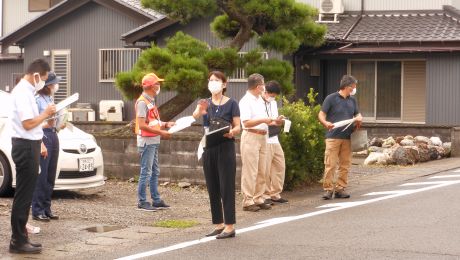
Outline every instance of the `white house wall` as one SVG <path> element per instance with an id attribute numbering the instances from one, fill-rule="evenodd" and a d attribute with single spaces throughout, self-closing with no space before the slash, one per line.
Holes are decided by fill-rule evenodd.
<path id="1" fill-rule="evenodd" d="M 460 9 L 460 0 L 364 0 L 365 11 L 375 11 L 398 10 L 441 10 L 443 5 L 453 5 Z M 361 11 L 361 0 L 343 0 L 344 7 L 345 11 Z M 317 8 L 319 8 L 321 0 L 296 0 L 299 2 L 309 4 Z"/>

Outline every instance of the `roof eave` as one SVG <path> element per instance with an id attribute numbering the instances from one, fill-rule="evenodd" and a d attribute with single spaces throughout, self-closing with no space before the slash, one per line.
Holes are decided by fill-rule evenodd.
<path id="1" fill-rule="evenodd" d="M 163 17 L 157 21 L 152 21 L 144 25 L 122 35 L 121 39 L 127 44 L 133 44 L 136 42 L 138 42 L 150 37 L 151 37 L 157 32 L 177 23 L 179 22 L 177 20 L 173 20 L 167 17 Z"/>

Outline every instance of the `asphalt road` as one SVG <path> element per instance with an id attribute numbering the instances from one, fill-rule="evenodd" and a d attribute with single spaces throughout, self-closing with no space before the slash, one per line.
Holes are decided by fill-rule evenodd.
<path id="1" fill-rule="evenodd" d="M 347 200 L 318 201 L 316 207 L 303 209 L 299 208 L 285 213 L 281 216 L 265 215 L 265 219 L 272 217 L 276 219 L 263 226 L 252 223 L 240 224 L 236 238 L 223 240 L 198 240 L 197 234 L 187 234 L 163 240 L 159 243 L 135 244 L 131 248 L 117 249 L 106 258 L 126 256 L 130 259 L 136 259 L 136 254 L 147 251 L 148 259 L 460 259 L 460 172 L 449 171 L 430 176 L 417 178 L 410 181 L 395 183 L 354 193 L 352 198 Z M 330 203 L 340 203 L 349 202 L 341 205 L 324 206 Z M 173 245 L 185 247 L 168 251 Z M 376 194 L 363 196 L 372 192 L 381 192 Z M 447 175 L 451 177 L 446 178 L 438 177 Z M 415 185 L 408 185 L 403 183 L 415 183 Z M 291 219 L 297 215 L 297 219 Z M 157 252 L 162 250 L 167 252 Z"/>

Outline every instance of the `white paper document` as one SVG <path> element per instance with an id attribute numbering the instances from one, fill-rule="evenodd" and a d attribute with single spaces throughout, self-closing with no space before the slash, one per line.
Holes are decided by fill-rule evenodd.
<path id="1" fill-rule="evenodd" d="M 207 132 L 205 135 L 210 135 L 223 130 L 228 128 L 231 126 L 226 126 L 212 131 Z"/>
<path id="2" fill-rule="evenodd" d="M 56 105 L 56 112 L 58 112 L 68 106 L 75 102 L 79 99 L 79 93 L 76 93 L 71 96 L 65 99 Z"/>
<path id="3" fill-rule="evenodd" d="M 344 130 L 350 126 L 355 120 L 355 118 L 352 118 L 352 119 L 340 121 L 333 124 L 335 126 L 331 129 L 339 128 L 340 127 L 347 126 Z"/>
<path id="4" fill-rule="evenodd" d="M 202 157 L 203 152 L 204 154 L 204 148 L 206 145 L 206 138 L 207 137 L 203 136 L 200 142 L 198 147 L 197 154 L 198 159 L 199 161 Z"/>
<path id="5" fill-rule="evenodd" d="M 180 131 L 188 127 L 190 127 L 193 122 L 195 122 L 195 118 L 192 116 L 188 116 L 180 118 L 176 121 L 174 126 L 171 127 L 168 131 L 170 134 L 175 133 Z"/>

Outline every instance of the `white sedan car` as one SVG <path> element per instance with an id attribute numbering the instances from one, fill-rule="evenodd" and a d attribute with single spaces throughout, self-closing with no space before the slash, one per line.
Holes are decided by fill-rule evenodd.
<path id="1" fill-rule="evenodd" d="M 85 189 L 104 185 L 105 181 L 103 174 L 103 159 L 101 150 L 93 136 L 68 123 L 66 128 L 62 129 L 58 134 L 60 145 L 60 151 L 56 175 L 55 190 Z M 6 92 L 0 91 L 0 196 L 10 193 L 16 184 L 16 177 L 15 166 L 11 156 L 11 136 L 12 130 L 10 120 L 8 117 L 11 110 L 10 94 Z"/>

